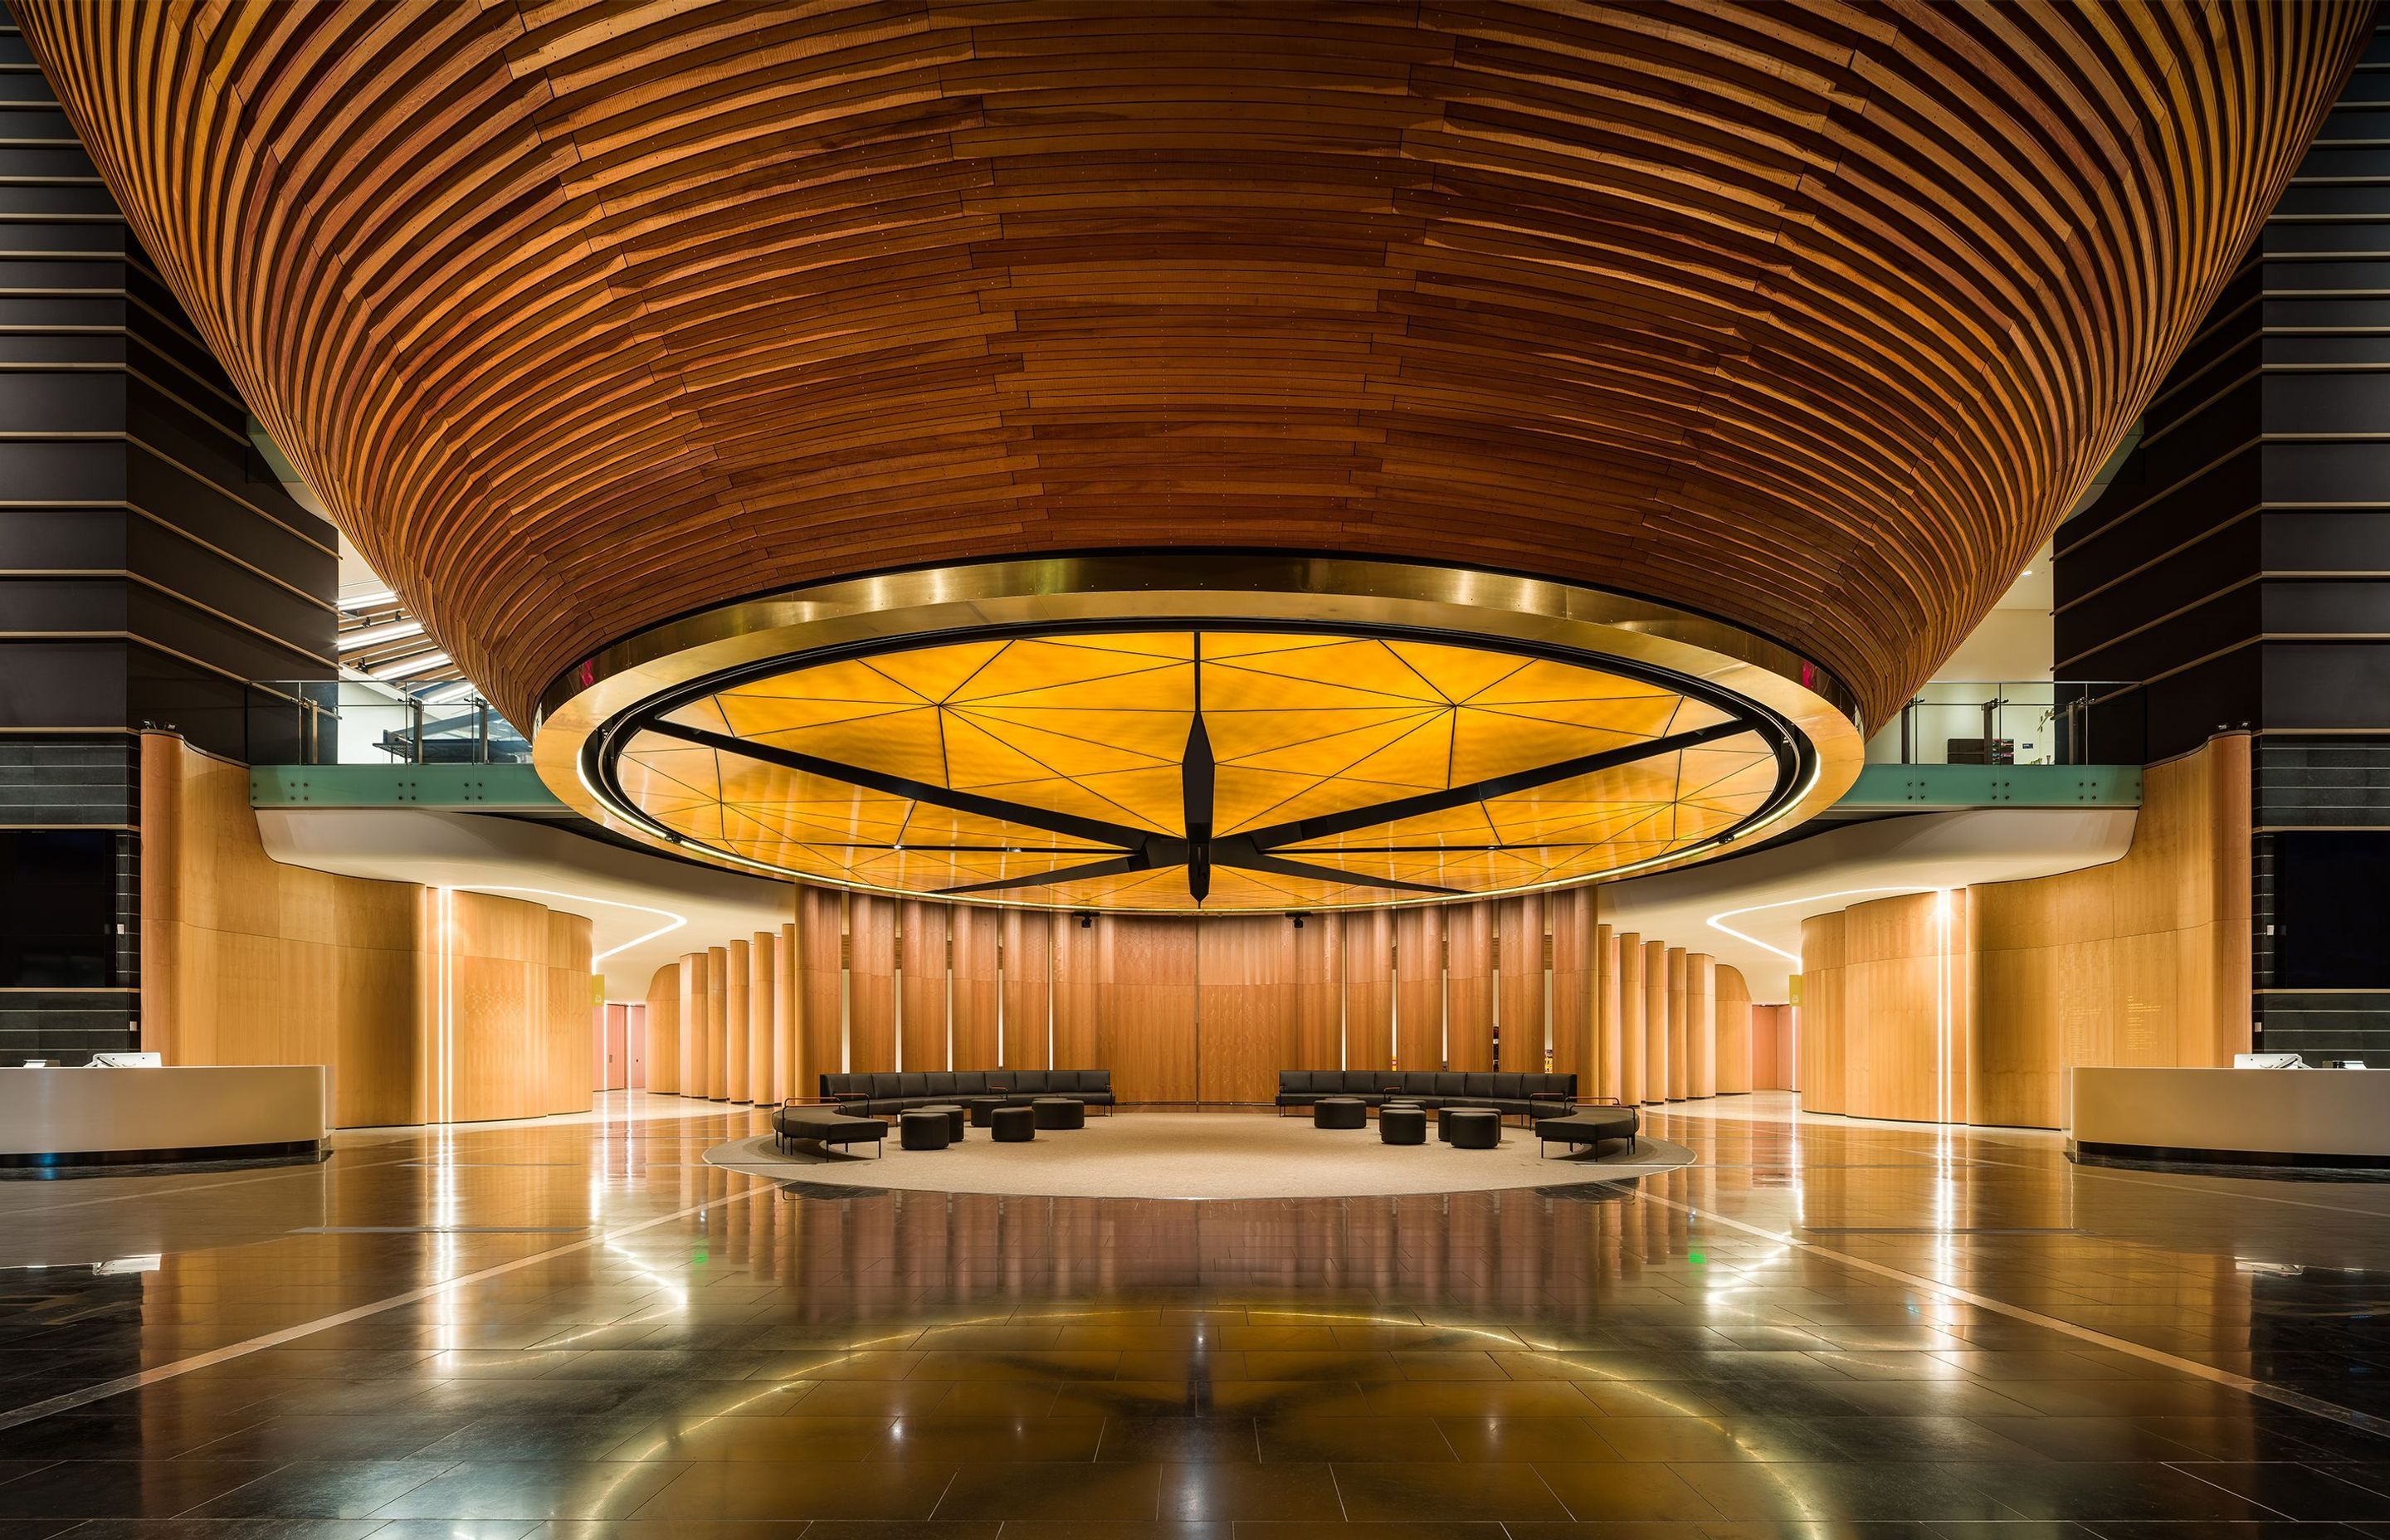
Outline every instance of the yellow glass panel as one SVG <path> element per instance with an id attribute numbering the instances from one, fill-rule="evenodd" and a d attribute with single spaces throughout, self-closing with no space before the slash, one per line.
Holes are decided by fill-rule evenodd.
<path id="1" fill-rule="evenodd" d="M 721 693 L 725 700 L 784 698 L 812 701 L 919 705 L 923 698 L 867 663 L 855 660 L 814 665 L 746 682 Z"/>
<path id="2" fill-rule="evenodd" d="M 1266 764 L 1264 756 L 1291 749 L 1306 752 L 1306 745 L 1327 745 L 1340 735 L 1382 726 L 1403 731 L 1439 712 L 1445 708 L 1410 703 L 1390 706 L 1334 707 L 1286 710 L 1224 710 L 1207 700 L 1205 714 L 1206 730 L 1218 762 Z"/>
<path id="3" fill-rule="evenodd" d="M 1410 799 L 1450 791 L 1467 801 L 1270 852 L 1314 872 L 1240 869 L 1234 842 L 1217 852 L 1207 908 L 1262 910 L 1406 900 L 1405 881 L 1478 893 L 1592 877 L 1733 832 L 1779 793 L 1780 766 L 1757 734 L 1636 761 L 1481 802 L 1469 789 L 1727 719 L 1715 707 L 1606 671 L 1454 643 L 1240 631 L 1201 635 L 1183 630 L 967 641 L 789 670 L 677 708 L 669 721 L 919 784 L 919 798 L 697 746 L 652 730 L 636 735 L 616 763 L 616 780 L 635 806 L 691 841 L 800 875 L 924 895 L 990 881 L 1007 883 L 996 902 L 1179 910 L 1193 905 L 1178 845 L 1140 846 L 1137 832 L 1184 839 L 1187 789 L 1183 760 L 1199 688 L 1214 764 L 1210 817 L 1216 836 L 1266 830 L 1331 815 L 1356 818 Z M 1157 852 L 1149 869 L 1037 881 L 1139 849 Z M 1121 830 L 1116 844 L 1053 829 L 1062 815 Z M 947 790 L 980 799 L 992 814 L 959 813 L 937 801 Z"/>
<path id="4" fill-rule="evenodd" d="M 1014 728 L 1103 747 L 1159 763 L 1178 764 L 1189 738 L 1192 712 L 998 706 L 977 704 L 952 709 L 954 716 L 967 720 L 1034 754 L 1039 753 L 1034 737 L 1016 736 Z"/>
<path id="5" fill-rule="evenodd" d="M 950 705 L 1007 699 L 1093 682 L 1129 677 L 1144 679 L 1150 687 L 1163 693 L 1152 704 L 1176 704 L 1166 698 L 1168 690 L 1188 691 L 1191 686 L 1192 668 L 1184 661 L 1137 653 L 1058 646 L 1033 640 L 1014 641 L 943 699 Z"/>
<path id="6" fill-rule="evenodd" d="M 1449 776 L 1453 785 L 1468 785 L 1592 754 L 1628 747 L 1644 740 L 1641 736 L 1527 718 L 1509 717 L 1464 707 L 1456 713 Z"/>
<path id="7" fill-rule="evenodd" d="M 940 701 L 962 686 L 1009 645 L 1003 642 L 964 642 L 884 654 L 864 661 L 864 664 L 928 701 Z"/>
<path id="8" fill-rule="evenodd" d="M 1381 645 L 1446 699 L 1455 702 L 1469 701 L 1527 667 L 1530 661 L 1511 655 L 1474 648 L 1466 648 L 1410 641 L 1390 641 Z"/>

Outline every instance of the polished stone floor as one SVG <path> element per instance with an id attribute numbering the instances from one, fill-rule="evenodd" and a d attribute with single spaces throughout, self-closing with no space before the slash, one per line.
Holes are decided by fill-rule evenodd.
<path id="1" fill-rule="evenodd" d="M 701 1153 L 753 1122 L 662 1098 L 567 1123 L 349 1134 L 322 1165 L 0 1185 L 0 1540 L 1593 1540 L 1604 1536 L 2390 1535 L 2390 1188 L 2073 1169 L 2055 1136 L 1801 1119 L 1777 1096 L 1655 1118 L 1703 1163 L 1639 1181 L 1433 1196 L 1214 1202 L 967 1196 L 789 1187 L 703 1164 Z"/>

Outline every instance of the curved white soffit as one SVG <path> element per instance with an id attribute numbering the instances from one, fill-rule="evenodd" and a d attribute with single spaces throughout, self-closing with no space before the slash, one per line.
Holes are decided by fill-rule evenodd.
<path id="1" fill-rule="evenodd" d="M 640 1000 L 654 971 L 691 949 L 779 929 L 792 912 L 790 885 L 617 847 L 530 820 L 422 809 L 274 809 L 257 810 L 261 838 L 269 855 L 283 863 L 350 876 L 518 896 L 591 919 L 598 970 L 605 976 L 609 999 Z"/>
<path id="2" fill-rule="evenodd" d="M 2137 810 L 2112 808 L 1985 809 L 1888 817 L 1835 828 L 1775 849 L 1608 885 L 1600 890 L 1602 921 L 1632 932 L 1711 955 L 1741 971 L 1756 1002 L 1786 1000 L 1803 918 L 1877 897 L 2050 875 L 2118 860 L 2129 849 Z"/>

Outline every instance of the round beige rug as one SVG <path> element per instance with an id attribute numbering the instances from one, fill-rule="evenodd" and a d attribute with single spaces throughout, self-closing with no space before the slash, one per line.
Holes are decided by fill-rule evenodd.
<path id="1" fill-rule="evenodd" d="M 1541 1159 L 1531 1130 L 1507 1125 L 1501 1147 L 1464 1151 L 1434 1139 L 1416 1148 L 1383 1145 L 1375 1123 L 1357 1131 L 1316 1130 L 1307 1117 L 1226 1113 L 1124 1113 L 1089 1119 L 1082 1131 L 1040 1131 L 1034 1142 L 999 1145 L 975 1127 L 962 1143 L 939 1151 L 903 1151 L 892 1127 L 882 1155 L 823 1153 L 800 1144 L 783 1156 L 769 1135 L 714 1146 L 704 1153 L 709 1163 L 769 1178 L 858 1187 L 1024 1196 L 1211 1200 L 1376 1196 L 1546 1187 L 1627 1179 L 1691 1164 L 1694 1154 L 1682 1145 L 1644 1136 L 1632 1155 L 1617 1141 L 1592 1151 L 1548 1144 Z"/>

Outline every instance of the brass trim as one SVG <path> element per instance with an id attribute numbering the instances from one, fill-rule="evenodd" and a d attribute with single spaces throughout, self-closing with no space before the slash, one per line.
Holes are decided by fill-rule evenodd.
<path id="1" fill-rule="evenodd" d="M 795 879 L 790 873 L 702 847 L 661 840 L 642 823 L 617 811 L 585 776 L 585 752 L 591 737 L 649 699 L 704 678 L 833 648 L 893 647 L 974 630 L 1127 622 L 1264 622 L 1317 628 L 1402 629 L 1625 661 L 1684 676 L 1769 709 L 1806 740 L 1815 757 L 1808 781 L 1772 815 L 1708 844 L 1590 879 L 1598 882 L 1708 859 L 1792 826 L 1828 806 L 1856 781 L 1865 752 L 1854 695 L 1823 669 L 1778 644 L 1725 622 L 1630 596 L 1513 574 L 1347 558 L 1175 552 L 1022 559 L 919 569 L 808 585 L 705 610 L 636 634 L 576 664 L 545 689 L 533 729 L 534 767 L 559 800 L 602 828 L 653 847 L 708 864 Z M 1460 902 L 1586 884 L 1575 879 L 1468 895 L 1343 906 L 1367 908 Z M 1065 908 L 1014 899 L 932 901 Z M 818 886 L 901 892 L 804 878 Z"/>

